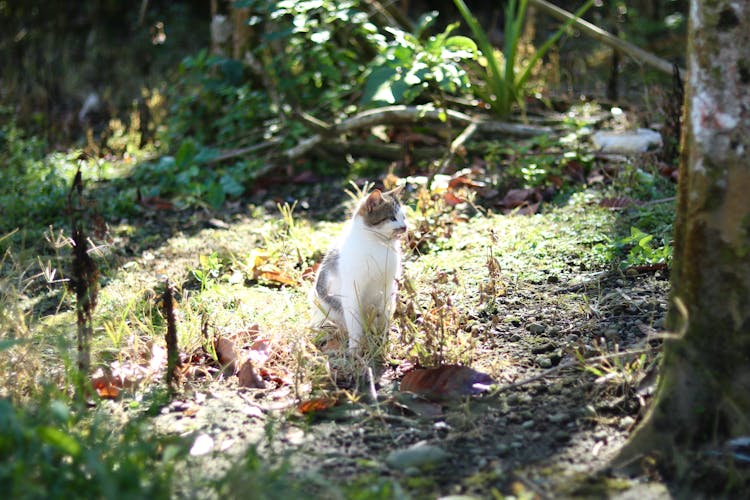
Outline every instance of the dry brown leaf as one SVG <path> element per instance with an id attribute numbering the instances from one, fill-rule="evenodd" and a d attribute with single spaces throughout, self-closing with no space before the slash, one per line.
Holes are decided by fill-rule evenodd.
<path id="1" fill-rule="evenodd" d="M 238 372 L 239 386 L 242 387 L 264 389 L 266 385 L 263 379 L 256 373 L 251 360 L 246 360 L 240 368 Z"/>
<path id="2" fill-rule="evenodd" d="M 313 398 L 309 400 L 303 401 L 298 404 L 297 409 L 303 414 L 309 414 L 327 410 L 337 405 L 339 400 L 337 397 L 327 397 Z"/>
<path id="3" fill-rule="evenodd" d="M 301 279 L 304 281 L 314 281 L 316 275 L 321 263 L 315 263 L 313 266 L 309 267 L 302 272 Z"/>
<path id="4" fill-rule="evenodd" d="M 262 271 L 256 276 L 270 282 L 281 284 L 283 285 L 296 286 L 298 285 L 297 281 L 282 271 L 277 269 L 274 269 L 266 271 Z"/>
<path id="5" fill-rule="evenodd" d="M 486 391 L 488 387 L 494 383 L 493 379 L 488 375 L 465 366 L 457 365 L 443 365 L 438 367 L 425 369 L 416 369 L 406 374 L 401 381 L 400 388 L 401 392 L 410 392 L 434 399 L 444 399 L 477 394 Z"/>
<path id="6" fill-rule="evenodd" d="M 443 195 L 444 201 L 450 206 L 455 206 L 467 202 L 463 198 L 456 196 L 453 192 L 449 191 L 445 191 Z"/>
<path id="7" fill-rule="evenodd" d="M 528 188 L 523 189 L 512 189 L 508 191 L 503 199 L 497 205 L 506 209 L 512 209 L 531 204 L 540 202 L 542 197 L 538 189 Z"/>
<path id="8" fill-rule="evenodd" d="M 460 175 L 451 179 L 448 184 L 449 189 L 455 189 L 459 187 L 465 187 L 478 188 L 485 187 L 485 183 L 473 180 L 468 177 L 464 175 Z"/>
<path id="9" fill-rule="evenodd" d="M 99 396 L 103 399 L 116 399 L 120 394 L 122 386 L 118 380 L 108 375 L 104 374 L 92 379 L 92 385 Z"/>
<path id="10" fill-rule="evenodd" d="M 217 357 L 221 367 L 227 370 L 230 374 L 235 373 L 237 368 L 236 364 L 239 357 L 239 351 L 235 343 L 222 335 L 215 340 L 214 346 Z"/>

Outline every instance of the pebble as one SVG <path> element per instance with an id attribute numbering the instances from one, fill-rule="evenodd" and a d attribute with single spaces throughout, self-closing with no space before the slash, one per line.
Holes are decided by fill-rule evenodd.
<path id="1" fill-rule="evenodd" d="M 497 445 L 495 449 L 498 456 L 502 456 L 508 453 L 509 449 L 509 446 L 501 443 Z"/>
<path id="2" fill-rule="evenodd" d="M 624 416 L 619 422 L 619 427 L 622 429 L 627 429 L 631 427 L 635 422 L 634 418 L 630 416 Z"/>
<path id="3" fill-rule="evenodd" d="M 421 468 L 443 462 L 448 457 L 448 453 L 440 447 L 421 441 L 407 448 L 393 451 L 389 453 L 385 460 L 386 464 L 392 468 L 396 469 Z"/>
<path id="4" fill-rule="evenodd" d="M 560 423 L 568 420 L 569 419 L 569 415 L 564 413 L 555 413 L 557 414 L 552 414 L 547 416 L 547 420 L 551 422 L 552 423 Z"/>
<path id="5" fill-rule="evenodd" d="M 553 437 L 554 437 L 555 441 L 560 442 L 564 442 L 569 440 L 570 438 L 570 433 L 567 432 L 563 430 L 559 430 L 554 433 Z"/>
<path id="6" fill-rule="evenodd" d="M 541 334 L 545 332 L 547 328 L 545 324 L 539 323 L 532 323 L 527 326 L 527 329 L 533 334 Z"/>
<path id="7" fill-rule="evenodd" d="M 549 357 L 545 356 L 538 356 L 535 360 L 538 366 L 545 369 L 548 368 L 552 367 L 552 361 Z"/>

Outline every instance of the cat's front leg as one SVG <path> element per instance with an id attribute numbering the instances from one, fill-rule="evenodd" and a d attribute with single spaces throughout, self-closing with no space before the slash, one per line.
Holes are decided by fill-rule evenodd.
<path id="1" fill-rule="evenodd" d="M 357 351 L 361 345 L 364 326 L 362 320 L 361 302 L 359 296 L 359 291 L 356 283 L 352 282 L 343 284 L 342 291 L 342 311 L 348 338 L 348 349 L 350 353 Z"/>

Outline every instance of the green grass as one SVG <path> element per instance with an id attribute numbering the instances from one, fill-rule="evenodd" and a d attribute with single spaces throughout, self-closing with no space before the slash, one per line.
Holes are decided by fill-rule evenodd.
<path id="1" fill-rule="evenodd" d="M 13 144 L 8 153 L 19 179 L 1 193 L 24 222 L 22 231 L 2 239 L 0 315 L 0 481 L 17 497 L 167 497 L 175 491 L 174 470 L 186 464 L 186 442 L 151 427 L 149 418 L 170 401 L 162 385 L 163 373 L 155 371 L 124 392 L 120 403 L 111 404 L 94 399 L 95 406 L 88 410 L 73 399 L 75 318 L 72 297 L 65 287 L 70 253 L 63 208 L 71 175 L 78 166 L 72 155 L 47 157 L 35 139 L 5 135 Z M 165 326 L 158 299 L 166 276 L 177 286 L 179 344 L 186 355 L 207 349 L 203 323 L 211 335 L 231 335 L 253 330 L 244 340 L 267 339 L 271 346 L 268 368 L 291 379 L 290 396 L 303 398 L 331 388 L 332 360 L 316 346 L 316 333 L 309 328 L 308 282 L 301 276 L 325 252 L 346 221 L 322 222 L 301 217 L 288 204 L 269 211 L 253 206 L 234 218 L 229 229 L 204 229 L 180 211 L 143 216 L 132 205 L 132 190 L 124 190 L 106 205 L 112 240 L 93 254 L 101 270 L 102 286 L 94 319 L 93 367 L 108 368 L 116 363 L 149 363 L 153 345 L 162 345 Z M 478 319 L 495 317 L 495 299 L 511 293 L 520 282 L 541 287 L 583 281 L 591 273 L 668 260 L 673 213 L 670 203 L 659 203 L 613 211 L 597 205 L 601 198 L 626 195 L 646 202 L 672 195 L 674 188 L 645 167 L 628 166 L 607 187 L 566 186 L 571 194 L 530 216 L 476 215 L 467 222 L 454 221 L 454 211 L 437 197 L 413 196 L 405 201 L 410 222 L 424 231 L 425 243 L 406 255 L 403 287 L 391 345 L 383 357 L 397 362 L 415 357 L 425 364 L 461 362 L 471 364 L 480 360 L 471 329 Z M 285 485 L 278 491 L 295 492 L 304 485 L 354 498 L 387 498 L 403 486 L 389 481 L 329 488 L 304 481 L 282 460 L 271 466 L 261 465 L 254 447 L 222 481 L 207 487 L 224 494 L 257 483 Z M 96 199 L 109 191 L 121 172 L 118 166 L 81 163 Z M 300 285 L 283 285 L 262 275 L 270 268 Z M 560 297 L 556 306 L 562 311 L 579 306 Z M 24 201 L 10 197 L 14 189 L 29 193 Z M 155 215 L 164 226 L 142 228 Z M 34 190 L 44 175 L 50 189 Z M 131 207 L 121 211 L 118 204 L 130 198 Z M 502 366 L 483 360 L 489 372 Z M 115 406 L 129 410 L 111 415 Z M 42 203 L 32 203 L 38 193 Z"/>

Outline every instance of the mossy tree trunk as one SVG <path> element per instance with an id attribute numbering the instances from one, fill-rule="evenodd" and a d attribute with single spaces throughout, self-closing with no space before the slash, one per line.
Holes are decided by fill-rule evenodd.
<path id="1" fill-rule="evenodd" d="M 619 463 L 651 454 L 684 484 L 696 478 L 697 466 L 716 454 L 693 454 L 710 449 L 720 451 L 728 438 L 750 435 L 750 0 L 692 0 L 689 21 L 689 72 L 684 119 L 672 281 L 672 298 L 668 324 L 676 338 L 667 341 L 656 400 L 649 415 L 619 456 Z"/>

